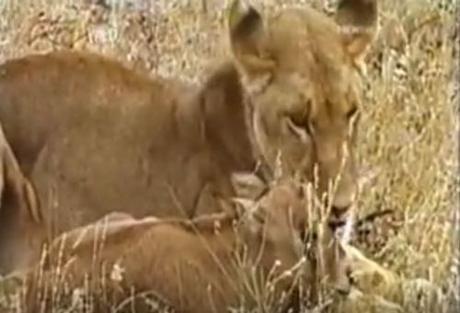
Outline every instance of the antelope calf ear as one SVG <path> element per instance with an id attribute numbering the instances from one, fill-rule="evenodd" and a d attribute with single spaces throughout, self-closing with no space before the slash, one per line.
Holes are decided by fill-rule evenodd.
<path id="1" fill-rule="evenodd" d="M 97 240 L 104 240 L 104 244 L 108 246 L 114 242 L 119 242 L 134 234 L 139 234 L 149 229 L 149 227 L 158 222 L 157 217 L 146 217 L 138 219 L 131 215 L 123 212 L 112 212 L 91 223 L 73 229 L 60 235 L 60 236 L 53 240 L 51 249 L 56 249 L 51 251 L 56 253 L 66 245 L 72 249 L 90 249 Z"/>
<path id="2" fill-rule="evenodd" d="M 231 174 L 231 179 L 232 185 L 235 191 L 236 197 L 231 200 L 237 205 L 237 215 L 244 217 L 247 230 L 252 234 L 256 234 L 260 232 L 263 226 L 265 219 L 265 212 L 258 204 L 258 200 L 268 186 L 255 174 L 243 172 L 239 172 Z"/>
<path id="3" fill-rule="evenodd" d="M 339 2 L 335 19 L 338 25 L 340 26 L 344 44 L 347 51 L 355 62 L 358 63 L 364 58 L 376 34 L 378 17 L 378 9 L 377 0 L 340 0 Z"/>
<path id="4" fill-rule="evenodd" d="M 238 172 L 231 175 L 231 183 L 237 198 L 241 198 L 249 200 L 256 200 L 261 196 L 268 186 L 256 175 L 251 173 L 242 172 Z"/>
<path id="5" fill-rule="evenodd" d="M 242 69 L 245 75 L 251 78 L 258 74 L 270 72 L 275 63 L 268 53 L 267 46 L 268 38 L 262 17 L 256 9 L 240 0 L 234 0 L 230 6 L 227 18 L 230 41 L 231 48 L 235 59 L 237 63 Z"/>

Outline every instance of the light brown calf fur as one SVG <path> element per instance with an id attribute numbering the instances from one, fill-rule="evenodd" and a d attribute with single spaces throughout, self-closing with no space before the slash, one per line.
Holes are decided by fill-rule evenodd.
<path id="1" fill-rule="evenodd" d="M 0 119 L 7 139 L 25 176 L 34 184 L 49 238 L 69 229 L 95 221 L 111 211 L 125 211 L 138 218 L 148 215 L 192 217 L 213 210 L 220 211 L 219 199 L 234 195 L 229 176 L 234 171 L 254 171 L 259 163 L 264 165 L 266 179 L 279 164 L 283 175 L 297 173 L 302 177 L 317 183 L 320 197 L 341 173 L 334 195 L 330 194 L 333 212 L 337 217 L 347 211 L 356 193 L 356 174 L 353 151 L 360 102 L 358 64 L 370 41 L 369 30 L 375 21 L 375 1 L 361 0 L 342 0 L 337 15 L 338 23 L 311 9 L 282 9 L 273 16 L 263 17 L 253 8 L 242 9 L 238 0 L 231 7 L 228 22 L 233 61 L 226 63 L 208 75 L 205 83 L 194 92 L 179 83 L 144 76 L 103 57 L 94 54 L 63 51 L 11 60 L 0 66 Z M 0 270 L 8 270 L 0 263 Z"/>
<path id="2" fill-rule="evenodd" d="M 304 258 L 305 244 L 300 234 L 305 233 L 309 218 L 305 196 L 301 187 L 291 181 L 282 183 L 272 188 L 259 200 L 255 202 L 244 200 L 233 213 L 224 213 L 200 217 L 193 220 L 164 220 L 151 217 L 135 219 L 125 214 L 113 213 L 93 224 L 73 230 L 58 237 L 52 244 L 49 255 L 44 260 L 43 267 L 37 267 L 29 274 L 26 296 L 28 308 L 24 311 L 38 313 L 40 309 L 47 313 L 55 301 L 64 298 L 65 288 L 86 288 L 95 301 L 95 313 L 110 312 L 110 308 L 117 307 L 127 298 L 134 294 L 151 294 L 162 300 L 181 313 L 223 313 L 230 306 L 237 306 L 244 295 L 248 304 L 263 301 L 263 296 L 268 290 L 264 283 L 271 279 L 275 287 L 272 300 L 278 304 L 282 304 L 279 292 L 286 291 L 289 304 L 289 293 L 296 289 L 296 282 L 308 287 L 315 287 L 316 278 L 326 279 L 327 273 L 331 283 L 343 290 L 350 288 L 345 263 L 335 264 L 332 253 L 343 259 L 341 248 L 330 232 L 321 237 L 328 249 L 322 253 L 325 266 L 315 267 L 309 258 Z M 259 286 L 263 290 L 258 299 L 251 298 L 250 288 L 243 280 L 244 267 L 248 276 L 250 268 L 257 271 Z M 140 296 L 133 302 L 125 302 L 124 312 L 150 312 Z M 85 274 L 89 275 L 89 285 L 84 286 Z M 250 281 L 251 277 L 246 277 L 246 283 Z M 58 267 L 60 275 L 55 272 Z"/>

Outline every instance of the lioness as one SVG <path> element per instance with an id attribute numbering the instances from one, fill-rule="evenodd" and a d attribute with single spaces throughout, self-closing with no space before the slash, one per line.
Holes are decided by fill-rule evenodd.
<path id="1" fill-rule="evenodd" d="M 311 9 L 281 9 L 273 16 L 263 17 L 252 7 L 244 7 L 236 0 L 228 13 L 229 36 L 234 59 L 208 75 L 207 81 L 196 91 L 179 83 L 143 76 L 113 61 L 94 54 L 65 51 L 30 56 L 8 61 L 0 67 L 0 122 L 24 174 L 35 187 L 49 239 L 62 232 L 93 221 L 112 211 L 125 211 L 137 218 L 148 215 L 192 217 L 213 210 L 220 210 L 219 199 L 235 195 L 229 179 L 230 173 L 238 171 L 257 171 L 268 179 L 277 167 L 282 175 L 296 174 L 316 184 L 319 197 L 327 192 L 331 183 L 337 181 L 328 199 L 334 214 L 340 217 L 347 210 L 356 194 L 356 174 L 353 152 L 360 103 L 358 70 L 361 60 L 371 40 L 376 17 L 376 2 L 367 0 L 342 0 L 339 5 L 335 21 Z M 1 210 L 0 217 L 2 223 L 10 222 Z M 1 247 L 0 253 L 9 253 Z"/>
<path id="2" fill-rule="evenodd" d="M 320 250 L 323 257 L 317 258 L 305 257 L 306 246 L 302 234 L 308 233 L 309 218 L 307 201 L 301 185 L 292 181 L 283 181 L 272 187 L 258 200 L 243 199 L 235 201 L 236 207 L 229 211 L 187 220 L 183 219 L 167 220 L 150 217 L 136 219 L 127 214 L 111 213 L 95 223 L 67 232 L 55 239 L 44 261 L 27 274 L 26 312 L 48 311 L 65 298 L 64 293 L 79 290 L 93 297 L 94 312 L 112 312 L 115 307 L 117 312 L 152 312 L 145 298 L 154 298 L 173 308 L 174 312 L 201 313 L 226 312 L 230 306 L 237 307 L 242 300 L 248 305 L 252 304 L 279 305 L 290 305 L 290 296 L 281 298 L 281 292 L 292 293 L 299 284 L 307 288 L 314 288 L 318 278 L 324 279 L 329 273 L 330 282 L 342 292 L 347 292 L 350 287 L 346 262 L 334 263 L 335 259 L 344 259 L 340 244 L 330 232 L 324 232 L 320 238 L 329 249 Z M 317 266 L 315 260 L 322 260 L 324 266 Z"/>

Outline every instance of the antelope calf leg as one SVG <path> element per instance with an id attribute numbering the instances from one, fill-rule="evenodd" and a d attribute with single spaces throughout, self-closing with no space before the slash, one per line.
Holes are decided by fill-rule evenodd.
<path id="1" fill-rule="evenodd" d="M 342 244 L 350 263 L 350 268 L 353 278 L 357 280 L 358 284 L 362 289 L 371 291 L 376 289 L 380 289 L 380 287 L 391 287 L 398 283 L 399 279 L 397 274 L 385 268 L 376 262 L 368 258 L 360 251 L 356 248 L 348 244 Z"/>

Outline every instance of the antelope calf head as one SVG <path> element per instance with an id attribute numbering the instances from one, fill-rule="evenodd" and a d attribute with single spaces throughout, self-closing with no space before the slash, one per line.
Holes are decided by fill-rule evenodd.
<path id="1" fill-rule="evenodd" d="M 292 179 L 283 179 L 272 186 L 268 186 L 252 174 L 233 174 L 233 181 L 237 193 L 246 195 L 246 199 L 237 199 L 247 215 L 246 242 L 252 247 L 251 252 L 258 253 L 263 267 L 268 269 L 275 264 L 279 266 L 278 272 L 291 274 L 291 270 L 298 267 L 300 261 L 305 262 L 301 268 L 303 285 L 311 289 L 312 295 L 318 292 L 320 281 L 327 282 L 329 287 L 343 294 L 348 294 L 351 286 L 349 262 L 342 245 L 328 225 L 327 219 L 320 212 L 312 199 L 312 195 L 303 183 Z M 293 283 L 288 278 L 287 283 Z M 285 285 L 283 289 L 288 289 Z"/>

